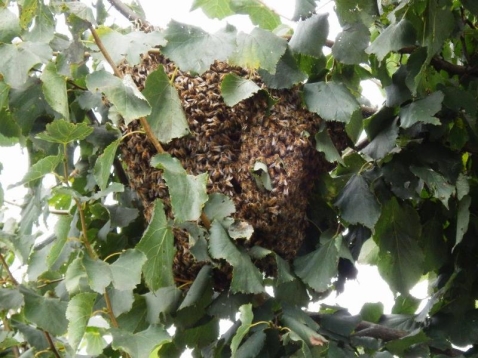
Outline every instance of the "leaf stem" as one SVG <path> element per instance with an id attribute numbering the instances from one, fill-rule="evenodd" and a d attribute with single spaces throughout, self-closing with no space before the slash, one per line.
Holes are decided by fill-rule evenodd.
<path id="1" fill-rule="evenodd" d="M 80 217 L 80 219 L 82 230 L 82 241 L 86 248 L 89 256 L 93 259 L 97 259 L 97 255 L 96 253 L 89 242 L 87 235 L 87 231 L 86 222 L 84 211 L 82 205 L 82 204 L 79 200 L 79 199 L 74 198 L 75 202 L 76 202 Z"/>
<path id="2" fill-rule="evenodd" d="M 104 292 L 104 296 L 106 304 L 107 311 L 111 321 L 111 323 L 114 328 L 118 328 L 119 326 L 113 311 L 110 298 L 106 288 L 105 288 Z"/>
<path id="3" fill-rule="evenodd" d="M 69 184 L 68 181 L 69 176 L 68 171 L 68 162 L 67 149 L 67 145 L 65 142 L 63 145 L 63 156 L 64 156 L 63 160 L 64 178 L 64 182 L 67 186 Z"/>
<path id="4" fill-rule="evenodd" d="M 50 335 L 47 331 L 43 331 L 44 334 L 47 341 L 48 341 L 50 348 L 50 349 L 56 358 L 61 358 L 61 356 L 56 348 L 52 339 Z"/>
<path id="5" fill-rule="evenodd" d="M 0 260 L 2 264 L 2 265 L 6 271 L 11 282 L 14 286 L 18 286 L 19 284 L 18 282 L 14 277 L 10 270 L 8 265 L 2 253 L 0 253 Z"/>

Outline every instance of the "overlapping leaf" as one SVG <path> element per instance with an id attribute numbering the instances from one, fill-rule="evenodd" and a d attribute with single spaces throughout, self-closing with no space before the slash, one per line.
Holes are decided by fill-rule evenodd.
<path id="1" fill-rule="evenodd" d="M 109 178 L 111 173 L 111 169 L 115 158 L 117 149 L 121 141 L 120 139 L 119 139 L 109 144 L 104 150 L 102 154 L 98 157 L 95 164 L 93 173 L 96 181 L 101 190 L 105 190 L 107 187 Z"/>
<path id="2" fill-rule="evenodd" d="M 80 293 L 72 298 L 69 302 L 66 311 L 66 317 L 69 321 L 68 330 L 68 339 L 73 351 L 76 351 L 86 331 L 87 324 L 90 318 L 97 295 L 94 293 Z"/>
<path id="3" fill-rule="evenodd" d="M 234 10 L 233 12 L 230 5 L 230 0 L 194 0 L 192 5 L 191 10 L 195 10 L 196 9 L 201 8 L 206 15 L 211 18 L 223 19 L 224 18 L 234 14 Z"/>
<path id="4" fill-rule="evenodd" d="M 415 124 L 419 122 L 428 123 L 435 125 L 439 125 L 440 123 L 439 119 L 433 116 L 441 109 L 441 104 L 444 98 L 442 91 L 438 91 L 433 93 L 427 97 L 423 99 L 417 100 L 406 106 L 401 108 L 400 113 L 400 125 L 404 128 L 408 128 Z"/>
<path id="5" fill-rule="evenodd" d="M 329 30 L 328 14 L 322 14 L 320 15 L 314 15 L 307 19 L 298 23 L 297 27 L 289 43 L 290 48 L 293 52 L 315 57 L 320 57 L 323 55 L 322 48 L 327 38 Z"/>
<path id="6" fill-rule="evenodd" d="M 42 81 L 42 89 L 46 100 L 51 107 L 62 116 L 63 119 L 68 120 L 69 118 L 69 112 L 67 92 L 66 83 L 66 79 L 58 73 L 56 66 L 53 62 L 49 62 L 45 67 L 42 73 L 41 79 Z"/>
<path id="7" fill-rule="evenodd" d="M 42 132 L 37 135 L 37 138 L 50 142 L 54 143 L 65 144 L 78 140 L 84 139 L 93 132 L 93 128 L 89 126 L 85 123 L 80 123 L 76 124 L 63 120 L 56 120 L 46 126 L 46 131 Z"/>
<path id="8" fill-rule="evenodd" d="M 147 118 L 153 132 L 158 139 L 164 143 L 169 143 L 172 139 L 181 137 L 189 133 L 189 128 L 178 93 L 175 87 L 170 83 L 169 79 L 162 66 L 159 66 L 157 70 L 150 74 L 146 80 L 145 87 L 142 93 L 153 107 L 151 113 Z"/>
<path id="9" fill-rule="evenodd" d="M 414 45 L 416 40 L 416 34 L 413 25 L 407 20 L 404 19 L 387 27 L 372 43 L 365 51 L 369 54 L 375 54 L 380 61 L 389 53 L 393 51 L 397 51 L 405 47 Z"/>
<path id="10" fill-rule="evenodd" d="M 43 178 L 47 174 L 54 172 L 55 168 L 60 164 L 62 160 L 62 156 L 60 154 L 55 156 L 48 156 L 39 160 L 39 161 L 31 166 L 26 174 L 20 182 L 15 184 L 15 186 L 26 184 L 35 180 Z"/>
<path id="11" fill-rule="evenodd" d="M 21 29 L 19 19 L 15 14 L 5 7 L 5 8 L 0 9 L 0 19 L 3 21 L 0 21 L 0 42 L 8 43 L 15 37 L 20 35 Z"/>
<path id="12" fill-rule="evenodd" d="M 367 61 L 367 56 L 364 50 L 368 47 L 370 35 L 368 28 L 363 23 L 355 23 L 347 26 L 338 34 L 334 44 L 332 47 L 332 52 L 336 60 L 337 60 L 345 64 L 358 64 Z"/>
<path id="13" fill-rule="evenodd" d="M 151 353 L 154 349 L 154 348 L 171 340 L 170 336 L 162 326 L 156 325 L 151 325 L 145 330 L 135 333 L 134 334 L 128 331 L 119 329 L 111 329 L 111 333 L 113 338 L 112 346 L 116 349 L 120 349 L 123 350 L 133 357 L 142 358 L 149 358 Z"/>
<path id="14" fill-rule="evenodd" d="M 273 30 L 279 26 L 281 22 L 279 15 L 266 6 L 259 0 L 230 0 L 230 4 L 231 8 L 235 13 L 242 14 L 248 14 L 253 24 L 257 25 L 264 29 L 269 30 Z"/>
<path id="15" fill-rule="evenodd" d="M 232 73 L 225 75 L 221 83 L 221 93 L 224 99 L 224 101 L 227 105 L 232 107 L 243 100 L 248 98 L 252 96 L 260 90 L 259 86 L 254 82 L 250 80 L 240 77 Z"/>

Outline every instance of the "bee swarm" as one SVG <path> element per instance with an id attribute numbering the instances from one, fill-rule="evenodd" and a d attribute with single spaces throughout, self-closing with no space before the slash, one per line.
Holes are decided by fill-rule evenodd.
<path id="1" fill-rule="evenodd" d="M 253 80 L 260 86 L 264 87 L 258 75 L 254 72 L 217 62 L 201 76 L 193 76 L 176 69 L 173 63 L 159 55 L 144 55 L 141 65 L 133 67 L 123 64 L 119 71 L 130 73 L 141 91 L 144 86 L 145 77 L 160 65 L 164 66 L 166 73 L 171 74 L 175 73 L 174 84 L 178 91 L 192 134 L 169 142 L 164 148 L 180 161 L 189 174 L 209 173 L 208 193 L 219 192 L 231 197 L 236 207 L 235 219 L 248 222 L 254 229 L 253 237 L 242 245 L 249 247 L 258 245 L 274 251 L 287 261 L 293 259 L 303 240 L 307 223 L 306 217 L 307 199 L 314 183 L 322 172 L 329 170 L 330 166 L 316 150 L 312 139 L 318 128 L 320 120 L 318 116 L 302 108 L 302 102 L 298 90 L 267 90 L 276 102 L 271 106 L 265 95 L 260 93 L 231 107 L 224 103 L 220 90 L 220 84 L 223 77 L 230 73 Z M 127 136 L 122 145 L 122 158 L 126 164 L 132 188 L 136 190 L 144 204 L 146 220 L 150 219 L 153 201 L 159 197 L 168 205 L 168 192 L 160 170 L 150 167 L 150 160 L 157 152 L 142 133 Z M 189 280 L 194 278 L 201 266 L 190 253 L 187 233 L 177 230 L 175 234 L 177 250 L 174 267 L 175 277 Z M 259 187 L 250 173 L 256 162 L 266 163 L 272 186 L 271 192 Z M 258 264 L 269 275 L 275 270 L 271 262 Z M 124 128 L 126 133 L 139 129 L 139 123 L 135 121 Z"/>

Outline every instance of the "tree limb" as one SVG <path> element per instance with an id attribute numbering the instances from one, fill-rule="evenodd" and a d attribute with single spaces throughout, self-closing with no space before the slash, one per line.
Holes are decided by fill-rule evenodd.
<path id="1" fill-rule="evenodd" d="M 139 21 L 143 23 L 147 23 L 146 19 L 135 12 L 121 1 L 119 0 L 108 0 L 109 3 L 119 12 L 129 20 L 132 21 Z"/>

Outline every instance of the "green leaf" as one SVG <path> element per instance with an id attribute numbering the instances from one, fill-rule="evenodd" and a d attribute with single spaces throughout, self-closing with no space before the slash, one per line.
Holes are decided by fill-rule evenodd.
<path id="1" fill-rule="evenodd" d="M 440 200 L 448 210 L 448 202 L 451 195 L 455 193 L 455 189 L 453 185 L 449 184 L 445 178 L 437 172 L 431 168 L 427 167 L 416 167 L 418 166 L 410 166 L 410 171 L 424 181 L 425 183 L 431 191 L 434 197 Z"/>
<path id="2" fill-rule="evenodd" d="M 57 166 L 61 163 L 62 159 L 61 154 L 54 156 L 48 156 L 41 159 L 30 167 L 28 171 L 22 180 L 14 185 L 15 186 L 22 185 L 41 178 L 47 174 L 54 172 Z"/>
<path id="3" fill-rule="evenodd" d="M 69 294 L 73 295 L 80 292 L 90 290 L 87 279 L 88 279 L 85 268 L 82 262 L 82 258 L 77 257 L 71 262 L 67 268 L 65 275 L 65 287 Z"/>
<path id="4" fill-rule="evenodd" d="M 354 23 L 343 28 L 342 32 L 337 35 L 334 45 L 332 47 L 332 53 L 337 61 L 347 64 L 359 64 L 367 61 L 367 56 L 364 50 L 368 47 L 370 39 L 370 33 L 367 27 L 361 23 Z"/>
<path id="5" fill-rule="evenodd" d="M 287 43 L 285 39 L 280 38 L 264 29 L 256 28 L 249 34 L 240 33 L 237 38 L 237 47 L 229 59 L 230 64 L 252 69 L 262 68 L 271 74 L 275 74 L 277 64 L 287 49 Z"/>
<path id="6" fill-rule="evenodd" d="M 113 348 L 123 350 L 132 357 L 139 358 L 149 358 L 151 353 L 154 349 L 154 348 L 172 340 L 164 327 L 152 325 L 145 330 L 134 334 L 125 330 L 117 329 L 110 329 L 113 339 L 112 344 Z"/>
<path id="7" fill-rule="evenodd" d="M 172 60 L 181 70 L 201 74 L 208 70 L 210 66 L 215 60 L 224 61 L 231 55 L 235 47 L 235 41 L 236 30 L 233 26 L 229 25 L 213 34 L 210 34 L 198 27 L 189 25 L 182 24 L 172 20 L 169 24 L 165 32 L 165 36 L 168 42 L 162 49 L 162 53 Z"/>
<path id="8" fill-rule="evenodd" d="M 370 157 L 375 160 L 381 159 L 391 152 L 392 149 L 396 147 L 396 143 L 398 136 L 399 132 L 399 128 L 397 124 L 398 120 L 393 118 L 390 120 L 382 121 L 385 126 L 381 131 L 375 134 L 373 138 L 370 142 L 362 151 Z"/>
<path id="9" fill-rule="evenodd" d="M 277 64 L 275 74 L 273 75 L 263 69 L 259 69 L 259 74 L 264 82 L 268 88 L 277 89 L 291 88 L 292 86 L 302 82 L 307 79 L 307 75 L 303 72 L 300 69 L 295 58 L 290 50 L 291 49 L 287 49 L 283 56 L 282 56 Z"/>
<path id="10" fill-rule="evenodd" d="M 134 310 L 133 305 L 136 301 L 132 291 L 126 290 L 118 290 L 111 286 L 108 286 L 106 290 L 110 298 L 113 314 L 117 317 L 123 314 L 135 314 Z M 143 310 L 142 315 L 145 314 Z M 106 303 L 102 306 L 105 307 Z"/>
<path id="11" fill-rule="evenodd" d="M 0 42 L 7 43 L 11 42 L 12 39 L 20 35 L 21 29 L 19 20 L 17 16 L 7 8 L 1 8 L 0 11 Z"/>
<path id="12" fill-rule="evenodd" d="M 141 276 L 142 268 L 147 259 L 144 253 L 136 249 L 128 249 L 122 253 L 118 259 L 112 264 L 110 266 L 114 288 L 118 290 L 133 290 L 141 281 Z"/>
<path id="13" fill-rule="evenodd" d="M 154 156 L 151 161 L 152 166 L 163 170 L 163 177 L 168 186 L 171 199 L 171 203 L 176 222 L 195 221 L 199 219 L 204 205 L 208 199 L 206 188 L 207 178 L 206 173 L 195 176 L 187 174 L 178 159 L 174 158 L 168 154 L 166 153 Z"/>
<path id="14" fill-rule="evenodd" d="M 166 44 L 163 34 L 157 31 L 154 31 L 147 33 L 140 31 L 133 31 L 126 34 L 123 34 L 105 26 L 101 26 L 96 30 L 99 36 L 115 64 L 119 64 L 125 60 L 131 65 L 135 65 L 141 62 L 141 55 L 145 53 L 150 49 L 156 46 L 162 46 Z M 100 53 L 97 57 L 102 59 L 102 55 Z M 89 46 L 93 49 L 96 49 L 96 46 Z"/>
<path id="15" fill-rule="evenodd" d="M 121 142 L 121 138 L 109 144 L 104 150 L 102 154 L 96 160 L 93 173 L 96 181 L 101 190 L 105 190 L 107 188 L 112 166 L 115 158 L 118 147 Z"/>
<path id="16" fill-rule="evenodd" d="M 427 61 L 431 60 L 431 58 L 441 50 L 445 42 L 450 36 L 455 27 L 455 19 L 452 11 L 450 11 L 448 4 L 437 1 L 431 1 L 428 5 L 428 14 L 424 17 L 426 26 L 424 36 L 423 46 L 427 48 Z"/>
<path id="17" fill-rule="evenodd" d="M 408 128 L 416 123 L 420 122 L 429 123 L 434 125 L 438 125 L 441 123 L 439 119 L 434 116 L 437 112 L 441 110 L 442 105 L 441 105 L 444 98 L 444 94 L 440 91 L 438 91 L 433 93 L 427 97 L 423 99 L 415 101 L 410 104 L 406 106 L 401 108 L 400 113 L 400 126 L 403 128 Z"/>
<path id="18" fill-rule="evenodd" d="M 380 217 L 375 226 L 375 231 L 373 238 L 380 248 L 379 267 L 380 272 L 390 285 L 393 290 L 403 293 L 407 293 L 410 288 L 414 286 L 421 277 L 424 257 L 421 249 L 417 243 L 421 233 L 420 219 L 417 212 L 410 206 L 404 204 L 400 205 L 396 198 L 393 198 L 384 205 Z"/>
<path id="19" fill-rule="evenodd" d="M 2 60 L 0 63 L 0 73 L 4 76 L 4 80 L 11 88 L 19 88 L 27 82 L 28 74 L 31 68 L 36 64 L 48 62 L 52 56 L 52 51 L 48 44 L 26 42 L 22 42 L 18 44 L 0 44 L 0 57 Z"/>
<path id="20" fill-rule="evenodd" d="M 342 243 L 342 236 L 334 237 L 334 233 L 331 231 L 327 231 L 322 234 L 320 247 L 316 250 L 304 256 L 298 257 L 294 262 L 295 273 L 302 279 L 302 281 L 313 289 L 318 292 L 322 292 L 326 291 L 331 283 L 331 279 L 337 275 L 337 268 L 339 257 L 339 250 Z"/>
<path id="21" fill-rule="evenodd" d="M 411 22 L 405 19 L 403 19 L 398 22 L 392 24 L 385 29 L 372 43 L 365 51 L 367 54 L 375 54 L 380 62 L 383 60 L 387 54 L 393 51 L 397 51 L 405 47 L 415 45 L 416 37 L 415 30 Z"/>
<path id="22" fill-rule="evenodd" d="M 86 353 L 91 356 L 99 356 L 103 353 L 105 348 L 108 346 L 108 342 L 103 338 L 103 329 L 95 327 L 87 327 L 84 335 L 83 339 L 86 344 Z"/>
<path id="23" fill-rule="evenodd" d="M 17 309 L 24 305 L 24 297 L 20 292 L 18 288 L 6 288 L 0 287 L 0 310 L 5 311 Z"/>
<path id="24" fill-rule="evenodd" d="M 4 82 L 2 82 L 4 81 L 0 82 L 0 109 L 7 108 L 8 108 L 9 95 L 10 89 L 8 85 Z"/>
<path id="25" fill-rule="evenodd" d="M 179 302 L 182 296 L 182 292 L 175 286 L 161 288 L 154 292 L 149 292 L 144 295 L 146 301 L 147 309 L 147 315 L 146 319 L 149 324 L 158 324 L 160 321 L 160 315 L 171 314 L 175 312 L 179 304 Z"/>
<path id="26" fill-rule="evenodd" d="M 344 165 L 342 158 L 331 139 L 326 127 L 325 125 L 322 129 L 317 132 L 315 136 L 316 148 L 317 151 L 324 153 L 325 158 L 329 163 L 337 162 Z"/>
<path id="27" fill-rule="evenodd" d="M 268 169 L 266 164 L 262 162 L 256 161 L 251 171 L 251 172 L 256 184 L 260 190 L 264 190 L 272 191 L 272 184 Z"/>
<path id="28" fill-rule="evenodd" d="M 225 103 L 231 107 L 235 105 L 245 99 L 249 98 L 259 91 L 260 87 L 254 82 L 250 80 L 240 77 L 232 73 L 225 75 L 221 83 L 221 93 Z"/>
<path id="29" fill-rule="evenodd" d="M 0 146 L 11 146 L 17 144 L 22 135 L 22 130 L 10 112 L 4 108 L 0 108 Z M 6 94 L 7 96 L 7 102 L 8 100 L 8 90 Z"/>
<path id="30" fill-rule="evenodd" d="M 211 221 L 215 220 L 219 221 L 233 214 L 236 210 L 232 199 L 225 195 L 220 193 L 209 193 L 209 199 L 206 204 L 204 208 L 204 212 Z"/>
<path id="31" fill-rule="evenodd" d="M 196 9 L 201 8 L 204 13 L 210 18 L 222 19 L 229 16 L 234 14 L 230 6 L 230 0 L 194 0 L 192 5 L 191 10 L 192 11 Z"/>
<path id="32" fill-rule="evenodd" d="M 406 350 L 414 345 L 417 345 L 429 341 L 430 339 L 425 332 L 421 331 L 416 331 L 399 339 L 394 340 L 387 343 L 386 346 L 387 350 L 388 350 L 395 355 L 401 356 L 405 355 Z"/>
<path id="33" fill-rule="evenodd" d="M 87 22 L 92 25 L 96 25 L 96 21 L 93 14 L 92 10 L 87 4 L 79 2 L 61 2 L 61 6 L 65 8 L 62 9 L 62 11 L 68 10 L 67 11 L 76 16 L 80 19 Z"/>
<path id="34" fill-rule="evenodd" d="M 24 33 L 23 39 L 28 41 L 48 43 L 54 39 L 55 33 L 55 19 L 51 10 L 50 7 L 40 2 L 38 8 L 37 6 L 35 20 L 32 27 L 30 28 L 29 32 Z"/>
<path id="35" fill-rule="evenodd" d="M 54 336 L 61 336 L 67 332 L 68 322 L 65 315 L 67 307 L 67 302 L 58 299 L 41 296 L 23 286 L 20 286 L 20 292 L 23 294 L 25 302 L 24 313 L 26 319 Z"/>
<path id="36" fill-rule="evenodd" d="M 251 237 L 254 231 L 254 229 L 251 225 L 246 222 L 242 221 L 238 221 L 236 220 L 229 226 L 227 230 L 229 235 L 232 239 L 244 239 L 249 240 Z"/>
<path id="37" fill-rule="evenodd" d="M 235 13 L 242 14 L 248 14 L 253 24 L 257 25 L 266 30 L 273 30 L 278 27 L 281 23 L 280 17 L 273 11 L 266 6 L 265 6 L 263 2 L 259 0 L 230 0 L 230 5 L 232 9 Z"/>
<path id="38" fill-rule="evenodd" d="M 219 333 L 219 320 L 212 318 L 207 323 L 191 328 L 187 329 L 183 331 L 176 331 L 174 341 L 178 346 L 182 346 L 195 347 L 195 349 L 202 348 L 208 345 L 217 340 Z"/>
<path id="39" fill-rule="evenodd" d="M 99 259 L 93 259 L 86 255 L 83 258 L 82 263 L 85 269 L 88 279 L 88 283 L 92 290 L 98 293 L 102 294 L 107 286 L 111 283 L 112 277 L 111 271 L 109 265 L 103 261 Z"/>
<path id="40" fill-rule="evenodd" d="M 376 20 L 378 19 L 380 15 L 376 0 L 335 0 L 335 8 L 340 24 L 343 26 L 347 24 L 364 23 L 368 27 Z"/>
<path id="41" fill-rule="evenodd" d="M 237 357 L 236 353 L 239 346 L 242 341 L 249 331 L 250 330 L 253 319 L 252 304 L 245 304 L 239 308 L 241 324 L 237 330 L 236 333 L 232 339 L 231 344 L 231 357 Z"/>
<path id="42" fill-rule="evenodd" d="M 68 235 L 72 224 L 73 217 L 68 215 L 58 216 L 58 220 L 55 226 L 55 232 L 56 238 L 54 243 L 47 257 L 47 262 L 49 269 L 53 266 L 60 256 L 64 249 L 68 239 Z"/>
<path id="43" fill-rule="evenodd" d="M 369 228 L 373 228 L 379 217 L 380 213 L 380 206 L 374 194 L 369 187 L 369 185 L 363 176 L 359 174 L 356 174 L 351 177 L 345 186 L 341 191 L 334 205 L 340 209 L 342 218 L 351 224 L 360 223 Z"/>
<path id="44" fill-rule="evenodd" d="M 72 298 L 69 302 L 66 311 L 66 317 L 69 321 L 68 328 L 68 340 L 74 352 L 76 352 L 81 341 L 85 333 L 88 322 L 93 311 L 93 307 L 97 296 L 95 293 L 80 293 Z"/>
<path id="45" fill-rule="evenodd" d="M 151 112 L 151 108 L 147 101 L 137 88 L 130 75 L 126 75 L 122 80 L 103 70 L 99 70 L 89 74 L 86 78 L 86 84 L 89 90 L 94 93 L 99 92 L 104 93 L 110 102 L 114 104 L 117 111 L 124 119 L 126 124 L 128 124 L 135 119 L 149 115 Z"/>
<path id="46" fill-rule="evenodd" d="M 300 337 L 306 344 L 311 346 L 316 345 L 320 346 L 326 344 L 328 341 L 321 335 L 311 328 L 303 321 L 299 317 L 288 314 L 284 314 L 281 318 L 282 324 Z"/>
<path id="47" fill-rule="evenodd" d="M 255 293 L 259 293 L 263 292 L 262 275 L 258 269 L 252 262 L 249 256 L 245 253 L 239 250 L 229 238 L 225 230 L 219 222 L 215 220 L 212 224 L 210 232 L 211 232 L 209 247 L 211 256 L 216 259 L 224 259 L 233 266 L 233 276 L 231 284 L 231 292 Z"/>
<path id="48" fill-rule="evenodd" d="M 365 321 L 366 321 L 374 323 L 378 323 L 383 313 L 384 308 L 383 303 L 379 302 L 375 303 L 365 303 L 362 307 L 360 313 L 361 318 Z"/>
<path id="49" fill-rule="evenodd" d="M 69 112 L 67 90 L 66 85 L 66 81 L 65 77 L 59 74 L 55 65 L 53 62 L 49 62 L 45 67 L 41 76 L 42 84 L 42 89 L 46 100 L 51 107 L 62 116 L 62 119 L 69 120 Z"/>
<path id="50" fill-rule="evenodd" d="M 146 283 L 151 290 L 155 291 L 160 288 L 174 285 L 174 280 L 172 268 L 173 260 L 176 250 L 174 246 L 174 236 L 171 229 L 168 225 L 162 202 L 159 200 L 155 200 L 152 219 L 136 248 L 145 254 L 147 259 L 142 268 Z"/>
<path id="51" fill-rule="evenodd" d="M 289 42 L 289 46 L 292 52 L 306 55 L 318 58 L 323 56 L 322 48 L 325 44 L 328 35 L 329 29 L 328 14 L 314 15 L 303 21 L 298 22 L 297 27 L 292 37 Z"/>
<path id="52" fill-rule="evenodd" d="M 465 234 L 468 230 L 470 217 L 470 213 L 471 197 L 466 194 L 459 202 L 458 206 L 457 215 L 456 238 L 454 247 L 456 247 L 462 240 Z"/>
<path id="53" fill-rule="evenodd" d="M 319 82 L 304 85 L 304 100 L 309 110 L 316 113 L 324 119 L 328 121 L 337 121 L 347 123 L 351 120 L 354 112 L 360 108 L 360 107 L 357 101 L 343 84 L 334 82 Z"/>
<path id="54" fill-rule="evenodd" d="M 316 4 L 315 0 L 296 0 L 294 14 L 292 18 L 293 21 L 296 21 L 310 17 L 314 12 L 316 8 Z"/>
<path id="55" fill-rule="evenodd" d="M 82 140 L 84 139 L 93 132 L 93 128 L 85 123 L 80 123 L 76 124 L 63 120 L 56 120 L 46 125 L 46 131 L 42 132 L 37 135 L 37 138 L 50 142 L 54 143 L 65 144 L 78 140 Z"/>
<path id="56" fill-rule="evenodd" d="M 151 105 L 152 109 L 151 114 L 146 118 L 153 132 L 158 139 L 164 143 L 168 143 L 174 138 L 181 138 L 189 133 L 188 123 L 176 88 L 171 84 L 167 75 L 164 70 L 163 66 L 159 66 L 157 70 L 153 72 L 147 77 L 144 90 L 142 92 Z"/>
<path id="57" fill-rule="evenodd" d="M 476 16 L 478 16 L 478 4 L 473 0 L 461 0 L 461 4 L 472 13 Z"/>

